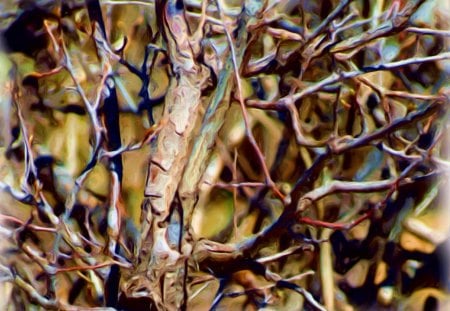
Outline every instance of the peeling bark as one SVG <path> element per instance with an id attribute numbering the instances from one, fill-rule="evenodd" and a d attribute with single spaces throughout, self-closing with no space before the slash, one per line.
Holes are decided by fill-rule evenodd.
<path id="1" fill-rule="evenodd" d="M 175 195 L 191 150 L 191 138 L 199 113 L 199 106 L 201 102 L 201 90 L 206 83 L 206 78 L 205 70 L 196 63 L 188 36 L 188 30 L 183 14 L 183 10 L 178 7 L 176 1 L 169 1 L 164 8 L 164 26 L 169 54 L 173 67 L 174 74 L 165 100 L 163 118 L 167 122 L 152 145 L 151 157 L 148 169 L 148 174 L 141 218 L 142 224 L 142 239 L 143 243 L 140 258 L 140 270 L 146 274 L 147 289 L 155 305 L 161 310 L 173 310 L 182 308 L 184 297 L 184 261 L 190 253 L 189 249 L 183 251 L 179 242 L 182 232 L 182 215 L 172 212 L 181 210 L 173 207 Z"/>

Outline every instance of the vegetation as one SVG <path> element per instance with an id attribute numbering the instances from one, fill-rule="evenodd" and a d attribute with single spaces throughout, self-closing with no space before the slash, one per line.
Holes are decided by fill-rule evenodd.
<path id="1" fill-rule="evenodd" d="M 449 187 L 450 157 L 449 137 L 450 11 L 447 1 L 359 0 L 286 1 L 226 0 L 109 1 L 88 0 L 42 1 L 12 0 L 1 3 L 0 98 L 0 229 L 2 310 L 78 310 L 83 309 L 152 310 L 213 310 L 217 309 L 334 310 L 377 309 L 433 310 L 450 308 L 449 275 L 447 257 L 450 225 L 445 196 Z"/>

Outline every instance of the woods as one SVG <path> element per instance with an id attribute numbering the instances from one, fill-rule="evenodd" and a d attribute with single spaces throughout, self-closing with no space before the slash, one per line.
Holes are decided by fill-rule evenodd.
<path id="1" fill-rule="evenodd" d="M 135 1 L 30 1 L 20 0 L 1 3 L 0 102 L 0 243 L 1 310 L 253 310 L 263 309 L 284 310 L 422 310 L 445 309 L 450 306 L 448 247 L 450 225 L 448 203 L 450 160 L 449 135 L 450 9 L 444 1 L 332 1 L 175 0 Z"/>

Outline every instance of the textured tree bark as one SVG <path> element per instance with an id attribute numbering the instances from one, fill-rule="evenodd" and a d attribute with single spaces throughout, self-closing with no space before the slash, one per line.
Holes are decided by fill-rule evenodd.
<path id="1" fill-rule="evenodd" d="M 206 77 L 205 70 L 196 63 L 183 14 L 183 9 L 178 6 L 177 1 L 168 1 L 163 8 L 163 15 L 164 31 L 168 50 L 174 73 L 164 104 L 163 119 L 166 123 L 152 146 L 145 193 L 145 199 L 142 206 L 142 239 L 143 243 L 140 258 L 140 270 L 145 273 L 148 292 L 156 307 L 160 310 L 178 310 L 183 308 L 184 298 L 185 259 L 189 256 L 191 249 L 188 244 L 183 250 L 181 243 L 181 237 L 183 233 L 182 210 L 173 204 L 178 186 L 182 178 L 184 168 L 190 154 L 193 132 L 199 113 L 198 109 L 201 102 L 201 87 L 206 84 Z"/>

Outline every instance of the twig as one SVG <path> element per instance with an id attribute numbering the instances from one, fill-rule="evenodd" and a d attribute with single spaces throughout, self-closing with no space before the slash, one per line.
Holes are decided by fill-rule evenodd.
<path id="1" fill-rule="evenodd" d="M 133 5 L 152 6 L 152 8 L 155 4 L 154 1 L 144 1 L 132 0 L 128 1 L 114 0 L 104 0 L 100 3 L 107 5 Z"/>
<path id="2" fill-rule="evenodd" d="M 362 75 L 366 73 L 384 70 L 390 70 L 410 65 L 443 60 L 450 59 L 450 52 L 442 53 L 433 56 L 417 57 L 389 63 L 375 65 L 364 67 L 358 70 L 338 73 L 334 73 L 328 77 L 307 87 L 301 91 L 292 95 L 281 98 L 275 101 L 247 100 L 247 106 L 260 108 L 261 109 L 279 109 L 287 106 L 290 101 L 294 101 L 295 102 L 324 88 L 335 83 Z"/>
<path id="3" fill-rule="evenodd" d="M 26 223 L 19 219 L 15 217 L 6 215 L 0 214 L 0 219 L 13 222 L 20 225 L 20 226 L 32 229 L 33 230 L 45 232 L 50 232 L 54 233 L 58 231 L 54 228 L 44 227 L 36 225 Z"/>
<path id="4" fill-rule="evenodd" d="M 308 218 L 310 217 L 305 217 L 303 216 L 298 219 L 298 222 L 316 227 L 320 227 L 325 228 L 337 230 L 348 230 L 356 226 L 365 220 L 370 218 L 373 212 L 371 211 L 365 213 L 356 219 L 349 222 L 343 223 L 337 222 L 333 223 L 325 221 L 314 219 Z"/>
<path id="5" fill-rule="evenodd" d="M 291 247 L 285 250 L 272 255 L 257 259 L 256 261 L 262 264 L 278 260 L 282 258 L 290 255 L 296 252 L 301 249 L 303 250 L 305 249 L 309 249 L 313 248 L 313 246 L 309 244 L 302 244 L 304 245 L 299 245 Z"/>
<path id="6" fill-rule="evenodd" d="M 246 131 L 246 135 L 248 138 L 257 156 L 262 169 L 264 173 L 267 184 L 280 199 L 283 200 L 284 196 L 277 187 L 271 178 L 270 173 L 265 162 L 264 156 L 260 150 L 257 144 L 249 124 L 250 124 L 248 115 L 244 101 L 242 85 L 241 79 L 239 71 L 240 71 L 237 60 L 236 52 L 231 35 L 228 28 L 224 25 L 224 28 L 230 50 L 232 56 L 232 60 L 234 68 L 235 80 L 237 86 L 238 92 L 238 96 L 241 109 Z M 222 0 L 217 0 L 217 4 L 222 22 L 225 25 L 223 7 Z"/>
<path id="7" fill-rule="evenodd" d="M 439 102 L 435 102 L 426 107 L 422 110 L 419 110 L 410 114 L 403 118 L 394 120 L 393 122 L 389 124 L 384 127 L 379 129 L 372 133 L 357 138 L 351 139 L 346 137 L 330 142 L 330 146 L 333 153 L 340 154 L 348 150 L 364 146 L 370 143 L 374 140 L 378 139 L 403 127 L 407 126 L 427 117 L 438 111 L 441 107 L 441 104 Z"/>
<path id="8" fill-rule="evenodd" d="M 244 187 L 256 187 L 256 188 L 265 186 L 267 184 L 260 182 L 246 182 L 228 183 L 224 183 L 218 182 L 212 184 L 208 183 L 206 184 L 213 186 L 213 187 L 224 188 L 230 188 L 234 189 Z"/>
<path id="9" fill-rule="evenodd" d="M 47 298 L 42 295 L 30 284 L 26 282 L 23 278 L 18 275 L 15 275 L 13 280 L 15 284 L 25 292 L 29 296 L 31 300 L 36 302 L 41 306 L 48 309 L 58 309 L 60 304 L 56 301 Z"/>
<path id="10" fill-rule="evenodd" d="M 420 162 L 420 160 L 416 160 L 403 170 L 401 174 L 397 177 L 389 180 L 369 181 L 362 182 L 334 180 L 307 193 L 300 199 L 297 211 L 299 212 L 303 211 L 305 206 L 303 205 L 304 201 L 314 202 L 319 200 L 322 198 L 331 194 L 343 192 L 349 193 L 358 192 L 356 193 L 378 192 L 388 190 L 401 185 L 413 182 L 413 179 L 404 179 L 409 172 Z"/>
<path id="11" fill-rule="evenodd" d="M 446 30 L 433 29 L 427 28 L 413 27 L 409 27 L 404 30 L 410 32 L 411 32 L 419 34 L 428 35 L 433 35 L 449 37 L 450 35 L 450 31 Z"/>
<path id="12" fill-rule="evenodd" d="M 319 35 L 324 29 L 330 25 L 331 21 L 335 19 L 347 6 L 351 1 L 350 0 L 346 0 L 344 1 L 340 1 L 337 7 L 320 23 L 320 25 L 316 27 L 312 33 L 308 36 L 307 37 L 307 42 L 311 41 L 313 39 Z"/>

